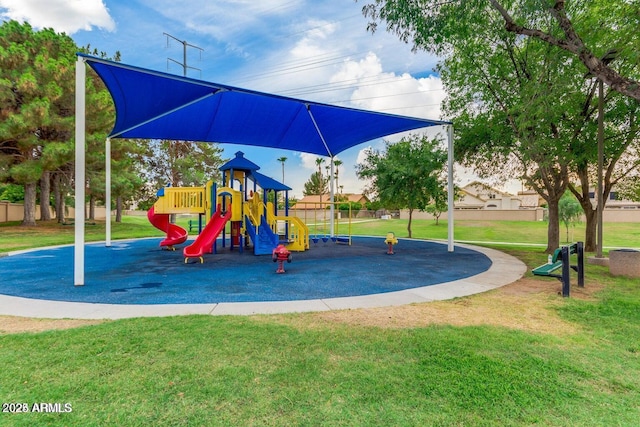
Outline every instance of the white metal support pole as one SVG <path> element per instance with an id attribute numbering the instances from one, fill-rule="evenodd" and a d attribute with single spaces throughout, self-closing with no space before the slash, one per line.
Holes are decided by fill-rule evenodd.
<path id="1" fill-rule="evenodd" d="M 85 86 L 86 68 L 84 58 L 78 57 L 76 64 L 76 83 L 75 88 L 76 92 L 75 131 L 75 234 L 74 257 L 74 285 L 79 286 L 84 285 L 85 249 Z"/>
<path id="2" fill-rule="evenodd" d="M 453 213 L 454 207 L 454 176 L 453 172 L 454 162 L 453 137 L 453 126 L 449 124 L 447 128 L 448 140 L 448 212 L 448 252 L 454 252 L 454 217 Z"/>
<path id="3" fill-rule="evenodd" d="M 106 247 L 111 247 L 111 139 L 107 137 L 105 144 L 105 175 L 106 173 L 105 182 L 105 199 L 106 221 L 106 238 L 105 242 Z"/>
<path id="4" fill-rule="evenodd" d="M 311 119 L 313 123 L 318 135 L 322 142 L 331 160 L 330 183 L 331 181 L 330 201 L 332 202 L 330 208 L 331 221 L 330 230 L 330 236 L 334 238 L 334 217 L 335 211 L 333 203 L 334 202 L 333 185 L 333 178 L 334 168 L 333 159 L 334 155 L 329 148 L 319 127 L 311 111 L 309 104 L 306 104 L 306 108 Z"/>
<path id="5" fill-rule="evenodd" d="M 329 179 L 330 185 L 330 203 L 331 201 L 330 210 L 330 214 L 332 219 L 330 225 L 330 236 L 333 237 L 335 236 L 335 206 L 334 201 L 335 203 L 334 190 L 334 158 L 333 155 L 330 159 L 330 175 Z"/>

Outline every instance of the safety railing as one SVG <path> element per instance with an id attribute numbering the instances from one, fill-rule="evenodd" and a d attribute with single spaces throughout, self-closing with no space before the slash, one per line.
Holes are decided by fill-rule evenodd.
<path id="1" fill-rule="evenodd" d="M 278 223 L 284 223 L 286 232 L 286 238 L 289 243 L 288 246 L 289 250 L 302 251 L 310 248 L 309 234 L 309 230 L 305 223 L 300 218 L 289 216 L 277 216 L 273 214 L 273 202 L 268 202 L 266 210 L 267 214 L 266 220 L 274 233 L 279 234 Z"/>
<path id="2" fill-rule="evenodd" d="M 196 214 L 205 213 L 206 207 L 206 187 L 166 187 L 164 190 L 164 195 L 158 199 L 155 205 L 155 213 L 172 214 L 178 214 L 182 213 L 189 214 Z"/>

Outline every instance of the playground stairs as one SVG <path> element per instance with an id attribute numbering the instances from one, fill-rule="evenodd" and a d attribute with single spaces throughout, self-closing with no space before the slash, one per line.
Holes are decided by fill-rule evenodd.
<path id="1" fill-rule="evenodd" d="M 264 221 L 264 216 L 260 224 L 256 227 L 248 216 L 246 218 L 246 227 L 250 238 L 254 247 L 254 255 L 271 255 L 273 250 L 279 244 L 279 238 Z"/>

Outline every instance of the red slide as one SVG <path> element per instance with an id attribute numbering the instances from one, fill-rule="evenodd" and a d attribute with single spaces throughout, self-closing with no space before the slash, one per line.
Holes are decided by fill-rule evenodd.
<path id="1" fill-rule="evenodd" d="M 202 255 L 205 253 L 211 253 L 213 243 L 224 228 L 231 215 L 231 204 L 228 205 L 226 214 L 222 215 L 220 204 L 217 206 L 217 210 L 208 222 L 205 227 L 192 244 L 183 249 L 183 254 L 185 258 L 185 264 L 191 258 L 199 257 L 202 264 L 203 260 Z"/>
<path id="2" fill-rule="evenodd" d="M 170 223 L 169 218 L 169 214 L 156 214 L 153 205 L 149 211 L 148 210 L 147 216 L 151 224 L 168 235 L 166 238 L 160 242 L 160 246 L 165 247 L 173 248 L 173 245 L 184 243 L 187 239 L 188 234 L 185 229 L 175 224 Z"/>

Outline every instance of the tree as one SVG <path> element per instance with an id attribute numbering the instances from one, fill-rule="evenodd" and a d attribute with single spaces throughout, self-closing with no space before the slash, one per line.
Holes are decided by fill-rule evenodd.
<path id="1" fill-rule="evenodd" d="M 155 191 L 167 185 L 176 186 L 204 186 L 208 180 L 219 181 L 221 178 L 219 168 L 224 162 L 221 156 L 223 150 L 216 144 L 201 142 L 177 141 L 165 140 L 152 140 L 148 141 L 140 141 L 146 148 L 140 157 L 142 168 L 140 172 L 142 178 L 150 184 L 149 190 L 151 197 L 155 197 Z"/>
<path id="2" fill-rule="evenodd" d="M 67 181 L 72 164 L 74 151 L 75 75 L 76 52 L 80 51 L 71 38 L 48 29 L 34 32 L 28 23 L 20 24 L 13 20 L 0 25 L 0 142 L 0 179 L 22 185 L 25 189 L 23 225 L 35 225 L 35 205 L 38 181 L 40 183 L 42 218 L 47 220 L 49 209 L 49 190 L 53 189 L 58 221 L 62 221 L 64 217 L 63 200 L 65 195 L 58 193 L 66 188 L 62 181 Z M 90 72 L 87 77 L 86 86 L 87 105 L 91 105 L 86 117 L 88 141 L 97 134 L 102 135 L 101 142 L 113 121 L 113 107 L 109 95 L 97 74 Z M 90 148 L 87 152 L 88 161 L 99 151 Z"/>
<path id="3" fill-rule="evenodd" d="M 313 173 L 308 181 L 304 183 L 303 196 L 312 195 L 321 195 L 328 193 L 327 182 L 323 176 L 320 171 Z"/>
<path id="4" fill-rule="evenodd" d="M 38 183 L 44 172 L 52 170 L 69 161 L 63 154 L 73 134 L 73 105 L 68 103 L 74 91 L 75 54 L 78 49 L 72 39 L 63 34 L 58 34 L 48 28 L 35 33 L 28 23 L 21 24 L 15 21 L 7 21 L 0 26 L 0 142 L 0 164 L 4 176 L 0 178 L 24 186 L 25 192 L 23 225 L 35 226 L 35 209 Z"/>
<path id="5" fill-rule="evenodd" d="M 277 159 L 281 164 L 282 168 L 282 182 L 284 185 L 285 179 L 285 170 L 284 166 L 287 159 L 287 157 L 283 156 Z"/>
<path id="6" fill-rule="evenodd" d="M 322 188 L 322 192 L 316 193 L 320 196 L 319 201 L 322 202 L 322 195 L 328 192 L 327 187 L 329 177 L 325 178 L 322 173 L 322 165 L 325 161 L 325 159 L 321 157 L 317 157 L 315 161 L 318 168 L 317 176 L 314 179 L 314 176 L 311 177 L 310 180 L 316 180 L 315 185 L 316 191 Z M 305 191 L 306 189 L 306 183 L 305 185 Z"/>
<path id="7" fill-rule="evenodd" d="M 0 201 L 8 201 L 13 203 L 20 202 L 24 201 L 24 187 L 13 184 L 0 184 Z"/>
<path id="8" fill-rule="evenodd" d="M 565 225 L 566 233 L 566 242 L 569 243 L 569 226 L 579 222 L 580 218 L 582 214 L 582 208 L 580 204 L 576 198 L 569 192 L 566 192 L 560 200 L 559 205 L 559 217 L 561 222 Z"/>
<path id="9" fill-rule="evenodd" d="M 619 192 L 619 196 L 624 199 L 628 199 L 634 201 L 640 201 L 640 179 L 637 179 L 632 182 L 627 182 L 621 187 Z"/>
<path id="10" fill-rule="evenodd" d="M 540 1 L 516 0 L 508 2 L 504 0 L 476 0 L 454 1 L 426 0 L 411 2 L 400 0 L 376 0 L 363 7 L 363 13 L 374 20 L 368 25 L 371 30 L 376 30 L 378 20 L 387 21 L 387 30 L 397 33 L 404 42 L 411 40 L 421 48 L 432 46 L 429 51 L 443 53 L 442 40 L 452 31 L 448 25 L 455 21 L 464 24 L 477 22 L 485 17 L 498 17 L 502 23 L 503 30 L 536 39 L 565 52 L 583 65 L 583 70 L 599 79 L 616 91 L 635 100 L 640 100 L 640 83 L 637 72 L 637 47 L 639 38 L 636 18 L 640 12 L 640 4 L 634 1 L 620 0 L 592 0 L 587 2 L 558 0 Z M 623 58 L 635 65 L 634 69 L 626 68 L 627 73 L 607 62 L 607 52 L 616 51 L 617 58 Z M 465 33 L 473 35 L 472 24 Z"/>
<path id="11" fill-rule="evenodd" d="M 606 143 L 604 147 L 604 175 L 602 193 L 605 206 L 612 188 L 624 188 L 638 180 L 638 168 L 640 164 L 639 148 L 640 148 L 639 128 L 637 123 L 638 103 L 610 90 L 603 95 L 604 113 L 604 139 Z M 569 183 L 568 187 L 582 207 L 586 221 L 584 251 L 596 251 L 597 207 L 592 203 L 593 197 L 592 192 L 597 173 L 597 145 L 596 138 L 597 128 L 596 119 L 598 102 L 593 95 L 598 84 L 594 80 L 580 115 L 584 116 L 583 129 L 580 133 L 584 137 L 575 139 L 569 148 L 573 155 L 572 172 L 577 177 Z"/>
<path id="12" fill-rule="evenodd" d="M 444 169 L 447 159 L 447 152 L 439 147 L 440 142 L 436 139 L 429 140 L 423 135 L 412 134 L 396 143 L 385 142 L 385 150 L 381 152 L 371 149 L 367 149 L 365 161 L 356 167 L 358 178 L 370 180 L 367 190 L 370 194 L 375 194 L 382 204 L 389 207 L 409 210 L 409 219 L 407 227 L 408 237 L 412 238 L 412 216 L 415 209 L 424 210 L 444 188 L 446 183 L 443 177 Z"/>
<path id="13" fill-rule="evenodd" d="M 544 197 L 549 207 L 548 252 L 553 251 L 559 244 L 559 223 L 557 215 L 557 204 L 569 181 L 569 153 L 565 146 L 572 134 L 563 115 L 567 110 L 550 103 L 549 93 L 574 93 L 567 90 L 565 76 L 571 72 L 570 67 L 558 67 L 564 58 L 549 54 L 549 49 L 534 41 L 519 41 L 512 35 L 498 29 L 488 16 L 480 16 L 467 23 L 452 19 L 445 34 L 441 34 L 440 49 L 445 59 L 437 66 L 449 94 L 443 106 L 447 116 L 453 120 L 456 131 L 455 155 L 460 163 L 473 169 L 481 177 L 496 176 L 502 179 L 518 177 Z"/>
<path id="14" fill-rule="evenodd" d="M 591 75 L 599 79 L 616 91 L 624 95 L 640 101 L 640 81 L 621 74 L 608 64 L 611 54 L 629 55 L 632 59 L 637 60 L 637 21 L 628 18 L 640 14 L 640 7 L 637 2 L 602 0 L 587 2 L 574 2 L 577 8 L 572 11 L 579 17 L 589 5 L 591 14 L 587 15 L 601 32 L 600 36 L 606 36 L 606 44 L 594 44 L 590 46 L 585 41 L 588 31 L 580 37 L 565 7 L 565 0 L 557 0 L 553 2 L 540 2 L 533 8 L 526 8 L 524 16 L 520 17 L 520 22 L 524 21 L 526 25 L 519 24 L 510 12 L 506 9 L 501 1 L 490 0 L 491 5 L 499 12 L 504 21 L 506 30 L 514 33 L 536 38 L 551 45 L 569 52 L 579 59 Z M 534 28 L 541 23 L 540 12 L 552 19 L 555 25 L 548 29 Z M 600 55 L 594 53 L 596 49 L 601 50 Z M 600 41 L 605 37 L 599 37 Z"/>
<path id="15" fill-rule="evenodd" d="M 337 159 L 334 162 L 335 170 L 335 174 L 336 190 L 337 188 L 339 192 L 341 192 L 341 188 L 339 185 L 339 168 L 343 163 L 341 160 Z"/>
<path id="16" fill-rule="evenodd" d="M 423 49 L 436 53 L 444 58 L 438 67 L 449 94 L 444 110 L 453 118 L 456 129 L 456 157 L 464 164 L 475 167 L 480 176 L 519 177 L 545 198 L 549 207 L 548 252 L 554 251 L 559 242 L 558 203 L 574 176 L 593 171 L 595 140 L 587 125 L 593 118 L 593 108 L 588 108 L 593 95 L 585 78 L 584 64 L 574 60 L 566 51 L 557 49 L 535 38 L 520 38 L 500 25 L 501 18 L 494 7 L 495 2 L 473 0 L 464 2 L 416 2 L 378 1 L 364 8 L 366 14 L 375 19 L 387 19 L 387 28 L 396 33 L 405 41 L 413 41 L 415 49 Z M 532 14 L 544 3 L 516 2 L 522 15 Z M 613 170 L 620 151 L 609 156 L 608 170 Z M 587 213 L 587 244 L 590 240 L 593 222 Z M 600 39 L 592 37 L 591 43 L 597 46 L 604 38 L 602 33 Z M 588 196 L 582 206 L 592 210 Z M 537 24 L 548 23 L 537 14 Z M 594 22 L 592 14 L 584 13 Z M 582 187 L 588 191 L 588 184 Z"/>
<path id="17" fill-rule="evenodd" d="M 435 220 L 435 224 L 438 225 L 440 215 L 448 209 L 447 198 L 447 193 L 443 187 L 440 191 L 433 195 L 433 201 L 427 206 L 425 210 L 429 213 L 433 215 Z"/>
<path id="18" fill-rule="evenodd" d="M 284 185 L 285 179 L 285 163 L 287 159 L 286 155 L 281 157 L 276 160 L 281 163 L 282 169 L 282 182 Z M 283 202 L 276 201 L 278 206 L 278 208 L 284 208 L 285 202 L 285 195 L 283 192 L 282 201 Z"/>

